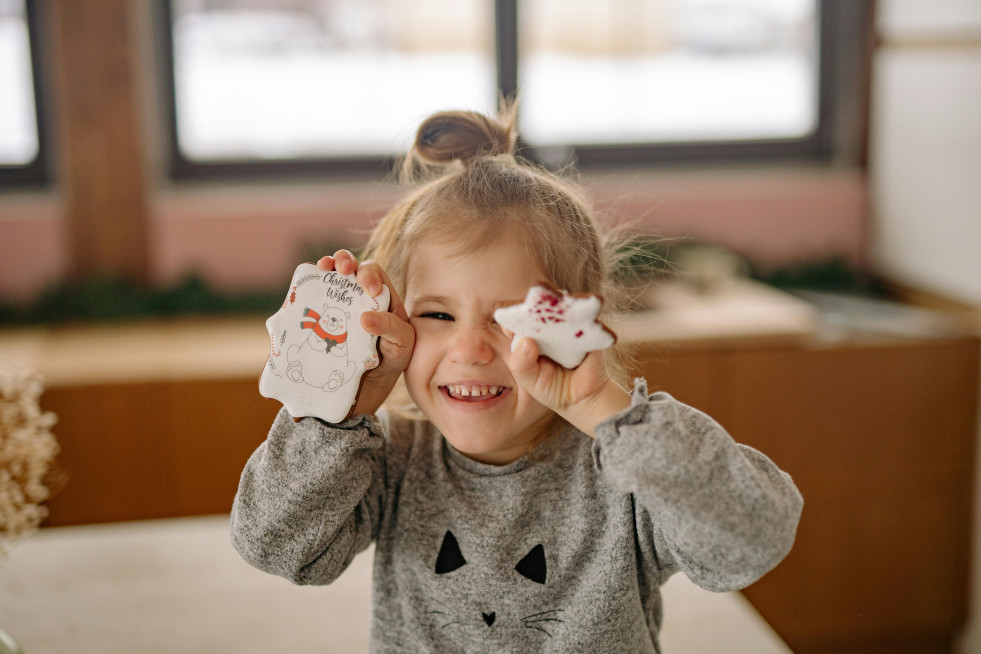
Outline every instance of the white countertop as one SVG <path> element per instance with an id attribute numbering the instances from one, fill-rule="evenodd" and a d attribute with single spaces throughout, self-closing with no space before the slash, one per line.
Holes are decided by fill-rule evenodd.
<path id="1" fill-rule="evenodd" d="M 333 585 L 325 587 L 299 587 L 249 567 L 228 544 L 228 516 L 204 517 L 42 529 L 16 544 L 6 559 L 0 559 L 0 625 L 20 642 L 26 654 L 202 653 L 354 653 L 366 651 L 369 630 L 371 550 L 362 553 Z M 665 654 L 784 654 L 791 652 L 740 593 L 714 594 L 696 587 L 682 575 L 676 575 L 663 588 L 666 609 L 661 641 Z"/>

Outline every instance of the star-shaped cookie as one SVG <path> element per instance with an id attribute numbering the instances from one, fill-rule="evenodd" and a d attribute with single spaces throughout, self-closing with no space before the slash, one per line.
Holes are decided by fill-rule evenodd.
<path id="1" fill-rule="evenodd" d="M 540 282 L 530 288 L 523 303 L 498 309 L 494 314 L 494 318 L 501 326 L 519 336 L 528 336 L 537 342 L 540 353 L 566 368 L 575 368 L 582 362 L 588 352 L 607 348 L 613 345 L 616 339 L 614 333 L 597 320 L 603 299 L 595 295 L 571 295 Z"/>

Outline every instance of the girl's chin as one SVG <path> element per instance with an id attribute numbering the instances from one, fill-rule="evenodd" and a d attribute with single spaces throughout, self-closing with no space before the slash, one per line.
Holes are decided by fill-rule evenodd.
<path id="1" fill-rule="evenodd" d="M 454 421 L 443 425 L 444 429 L 437 425 L 447 442 L 456 450 L 467 457 L 478 462 L 496 465 L 503 465 L 513 462 L 525 455 L 544 437 L 544 433 L 527 433 L 519 435 L 503 433 L 497 429 L 500 425 L 486 425 L 481 426 Z"/>

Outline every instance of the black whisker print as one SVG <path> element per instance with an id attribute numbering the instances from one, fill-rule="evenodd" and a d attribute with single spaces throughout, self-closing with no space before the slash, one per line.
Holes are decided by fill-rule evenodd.
<path id="1" fill-rule="evenodd" d="M 552 613 L 559 613 L 565 611 L 562 609 L 555 609 L 542 612 L 529 615 L 522 618 L 522 620 L 527 620 Z"/>
<path id="2" fill-rule="evenodd" d="M 448 611 L 453 609 L 452 608 L 449 604 L 445 603 L 447 602 L 442 602 L 437 599 L 432 600 L 434 604 L 438 604 Z"/>
<path id="3" fill-rule="evenodd" d="M 521 619 L 522 623 L 525 628 L 537 630 L 551 637 L 551 633 L 541 625 L 544 623 L 564 623 L 564 621 L 556 616 L 556 614 L 563 613 L 563 609 L 554 609 L 529 615 Z"/>
<path id="4" fill-rule="evenodd" d="M 433 615 L 444 616 L 450 619 L 450 621 L 440 625 L 440 629 L 443 629 L 449 626 L 463 623 L 459 616 L 450 612 L 437 610 L 427 611 L 427 615 Z"/>
<path id="5" fill-rule="evenodd" d="M 533 629 L 541 632 L 546 634 L 547 636 L 551 638 L 552 637 L 551 633 L 544 629 L 535 626 L 529 625 L 526 624 L 525 627 L 529 629 Z"/>

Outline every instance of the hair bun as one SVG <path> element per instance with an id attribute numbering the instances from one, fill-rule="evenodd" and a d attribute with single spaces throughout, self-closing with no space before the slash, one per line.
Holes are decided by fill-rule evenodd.
<path id="1" fill-rule="evenodd" d="M 423 122 L 418 129 L 413 149 L 420 158 L 431 163 L 449 163 L 457 158 L 465 163 L 479 157 L 513 153 L 517 135 L 515 128 L 513 111 L 504 113 L 501 120 L 496 120 L 476 112 L 466 111 L 447 111 L 434 114 Z"/>

